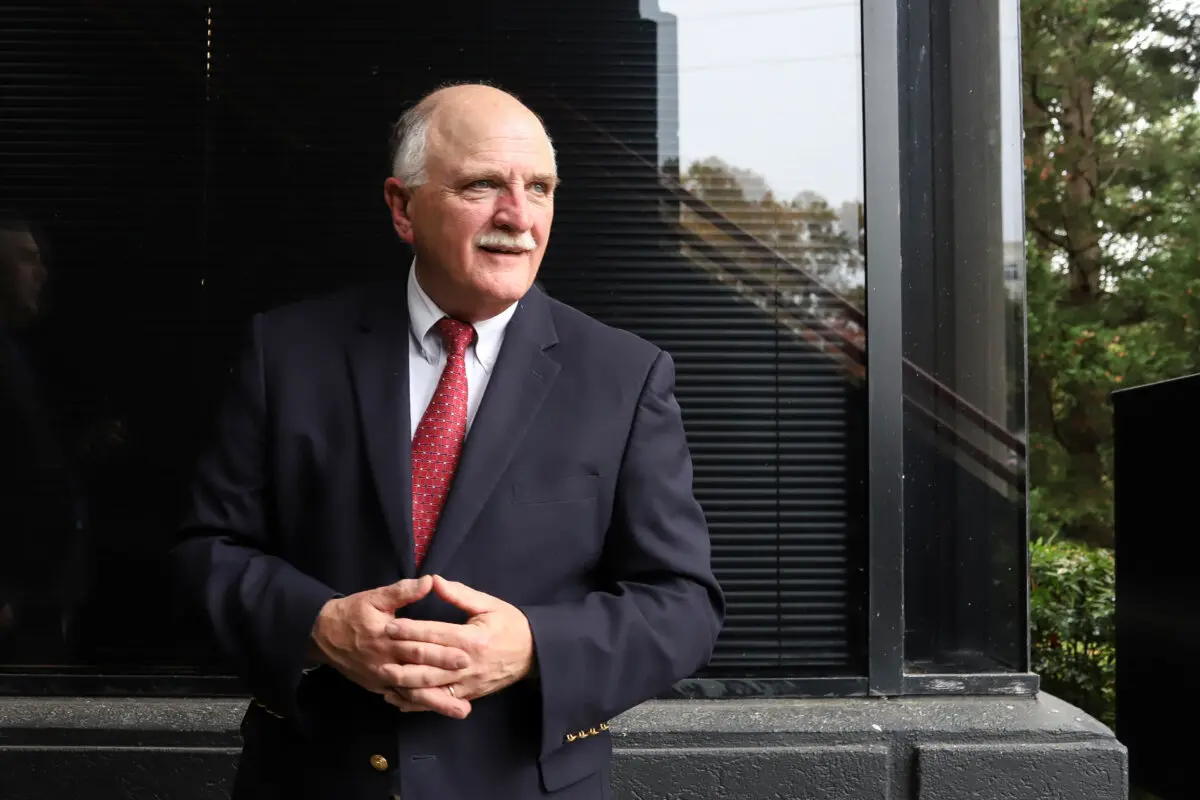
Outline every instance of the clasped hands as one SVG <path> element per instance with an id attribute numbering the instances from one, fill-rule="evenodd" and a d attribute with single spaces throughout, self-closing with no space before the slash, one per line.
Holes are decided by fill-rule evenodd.
<path id="1" fill-rule="evenodd" d="M 526 677 L 533 666 L 533 643 L 528 621 L 518 608 L 497 598 L 438 576 L 424 576 L 329 601 L 319 614 L 313 632 L 314 656 L 366 689 L 383 695 L 387 702 L 406 712 L 434 711 L 453 718 L 463 719 L 471 712 L 471 701 L 498 691 Z M 397 618 L 394 611 L 422 599 L 432 593 L 467 613 L 468 619 L 464 624 Z"/>

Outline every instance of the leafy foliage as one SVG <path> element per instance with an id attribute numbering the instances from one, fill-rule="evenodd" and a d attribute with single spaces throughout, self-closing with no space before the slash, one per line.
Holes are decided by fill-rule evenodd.
<path id="1" fill-rule="evenodd" d="M 1032 573 L 1031 616 L 1035 673 L 1039 674 L 1043 689 L 1077 706 L 1111 727 L 1115 725 L 1115 688 L 1114 559 L 1111 551 L 1050 538 L 1034 540 L 1031 546 L 1031 567 Z"/>
<path id="2" fill-rule="evenodd" d="M 783 262 L 809 271 L 831 289 L 861 307 L 865 294 L 862 243 L 863 233 L 863 207 L 857 203 L 835 209 L 823 198 L 812 192 L 805 192 L 789 200 L 778 199 L 762 176 L 712 157 L 691 163 L 680 177 L 683 186 L 742 229 L 773 249 Z M 743 252 L 709 221 L 691 210 L 684 210 L 681 221 L 686 229 L 726 251 L 727 255 L 745 264 L 759 264 L 767 276 L 780 268 L 780 262 L 764 262 L 761 253 Z"/>
<path id="3" fill-rule="evenodd" d="M 1200 118 L 1193 98 L 1200 83 L 1200 14 L 1164 0 L 1023 0 L 1022 11 L 1029 309 L 1030 465 L 1035 533 L 1061 533 L 1074 539 L 1107 546 L 1112 544 L 1110 392 L 1119 388 L 1200 371 L 1200 251 L 1196 235 L 1200 221 Z"/>

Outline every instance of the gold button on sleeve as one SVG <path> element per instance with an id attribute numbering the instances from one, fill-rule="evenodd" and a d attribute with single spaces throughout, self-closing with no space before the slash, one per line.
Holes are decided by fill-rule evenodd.
<path id="1" fill-rule="evenodd" d="M 375 754 L 370 757 L 370 764 L 376 771 L 383 772 L 388 769 L 388 761 L 383 755 Z"/>

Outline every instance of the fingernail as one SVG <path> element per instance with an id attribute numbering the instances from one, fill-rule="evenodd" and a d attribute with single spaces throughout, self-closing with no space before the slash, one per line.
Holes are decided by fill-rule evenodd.
<path id="1" fill-rule="evenodd" d="M 469 662 L 465 657 L 455 659 L 454 664 L 454 669 L 463 669 L 467 667 Z"/>
<path id="2" fill-rule="evenodd" d="M 385 627 L 385 633 L 388 635 L 395 635 L 398 631 L 399 627 L 398 623 L 390 622 Z"/>

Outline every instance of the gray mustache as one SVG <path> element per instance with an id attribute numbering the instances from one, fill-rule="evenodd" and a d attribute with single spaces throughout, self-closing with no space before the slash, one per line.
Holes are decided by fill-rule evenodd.
<path id="1" fill-rule="evenodd" d="M 479 236 L 475 244 L 480 247 L 503 248 L 530 251 L 536 248 L 537 244 L 531 233 L 527 231 L 520 234 L 512 234 L 501 231 L 492 231 Z"/>

